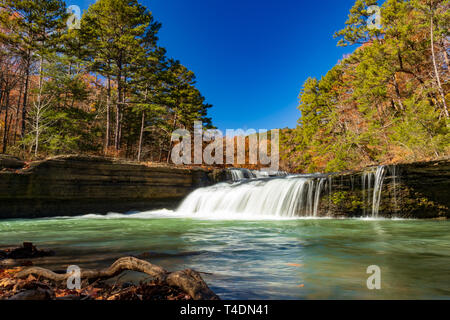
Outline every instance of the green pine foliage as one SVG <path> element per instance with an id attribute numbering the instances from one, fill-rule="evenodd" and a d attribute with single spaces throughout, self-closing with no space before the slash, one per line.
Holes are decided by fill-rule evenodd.
<path id="1" fill-rule="evenodd" d="M 177 61 L 168 57 L 165 49 L 158 45 L 158 32 L 161 27 L 148 9 L 136 0 L 98 0 L 85 11 L 80 22 L 80 29 L 67 27 L 69 17 L 63 0 L 4 0 L 0 5 L 0 84 L 0 127 L 2 152 L 12 153 L 27 158 L 37 158 L 64 153 L 103 154 L 148 161 L 164 161 L 170 157 L 171 133 L 178 128 L 192 129 L 193 121 L 202 121 L 206 127 L 212 127 L 211 119 L 206 116 L 210 106 L 196 87 L 194 73 Z"/>
<path id="2" fill-rule="evenodd" d="M 423 160 L 446 157 L 450 152 L 448 104 L 449 100 L 450 76 L 448 59 L 449 49 L 449 0 L 386 0 L 381 7 L 381 29 L 367 28 L 368 8 L 377 2 L 357 0 L 350 12 L 345 28 L 335 34 L 341 46 L 358 46 L 352 54 L 346 57 L 320 79 L 309 78 L 305 82 L 299 96 L 299 108 L 301 115 L 297 129 L 282 130 L 282 150 L 285 166 L 293 171 L 307 172 L 323 170 L 329 172 L 346 170 L 376 164 Z"/>

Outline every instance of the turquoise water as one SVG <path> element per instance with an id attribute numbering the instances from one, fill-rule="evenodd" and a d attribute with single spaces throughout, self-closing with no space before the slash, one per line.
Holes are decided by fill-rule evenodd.
<path id="1" fill-rule="evenodd" d="M 89 216 L 74 218 L 0 221 L 0 247 L 16 246 L 24 241 L 31 241 L 39 247 L 51 248 L 57 252 L 55 257 L 36 260 L 35 264 L 63 271 L 68 265 L 75 264 L 85 268 L 106 267 L 119 256 L 149 253 L 148 260 L 171 271 L 188 268 L 207 273 L 202 275 L 212 288 L 222 299 L 450 299 L 450 221 L 378 220 L 359 219 L 349 220 L 326 219 L 268 220 L 215 220 L 167 217 L 164 213 L 142 215 L 114 215 L 109 217 Z M 365 272 L 369 265 L 378 265 L 381 270 L 381 290 L 369 290 L 365 284 L 369 275 Z M 138 276 L 132 273 L 127 276 L 133 280 Z"/>

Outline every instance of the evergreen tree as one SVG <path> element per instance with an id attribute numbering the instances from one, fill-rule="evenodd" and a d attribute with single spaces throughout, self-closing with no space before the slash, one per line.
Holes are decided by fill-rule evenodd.
<path id="1" fill-rule="evenodd" d="M 120 149 L 123 112 L 125 112 L 127 107 L 127 94 L 129 78 L 132 65 L 136 56 L 139 56 L 142 43 L 156 42 L 157 38 L 156 35 L 161 25 L 154 21 L 153 17 L 149 11 L 135 0 L 99 0 L 95 4 L 91 5 L 82 18 L 81 25 L 81 31 L 83 38 L 91 49 L 91 54 L 90 58 L 94 61 L 98 72 L 106 71 L 103 75 L 107 77 L 113 75 L 117 85 L 116 118 L 115 123 L 115 140 L 114 145 L 117 152 Z"/>

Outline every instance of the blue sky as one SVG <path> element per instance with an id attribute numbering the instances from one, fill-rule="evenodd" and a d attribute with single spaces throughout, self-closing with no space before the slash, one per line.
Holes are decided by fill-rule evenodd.
<path id="1" fill-rule="evenodd" d="M 215 106 L 209 111 L 214 123 L 219 129 L 268 129 L 290 127 L 295 127 L 300 114 L 297 108 L 299 92 L 304 81 L 310 76 L 321 77 L 347 53 L 351 52 L 352 48 L 341 48 L 336 46 L 337 40 L 333 38 L 334 32 L 342 28 L 354 0 L 325 0 L 319 1 L 291 0 L 140 0 L 141 3 L 148 7 L 158 21 L 163 24 L 160 33 L 160 44 L 167 49 L 169 56 L 179 60 L 196 74 L 198 87 L 209 103 Z M 78 5 L 83 9 L 96 0 L 66 0 L 67 5 Z"/>

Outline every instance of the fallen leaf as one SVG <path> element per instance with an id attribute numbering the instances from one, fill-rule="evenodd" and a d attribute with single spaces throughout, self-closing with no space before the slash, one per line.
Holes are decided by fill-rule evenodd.
<path id="1" fill-rule="evenodd" d="M 15 281 L 11 279 L 7 278 L 5 278 L 0 280 L 0 287 L 4 288 L 8 287 L 13 286 L 15 285 Z"/>
<path id="2" fill-rule="evenodd" d="M 298 267 L 303 267 L 303 265 L 301 264 L 291 263 L 286 264 L 289 266 Z"/>
<path id="3" fill-rule="evenodd" d="M 30 274 L 26 280 L 29 281 L 36 281 L 37 280 L 34 276 Z"/>

